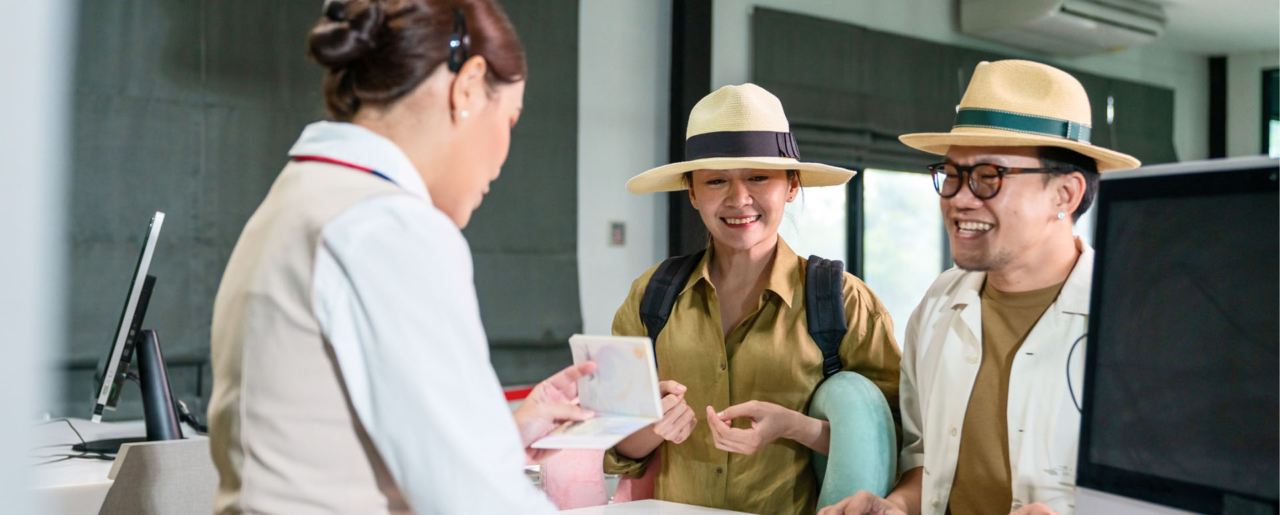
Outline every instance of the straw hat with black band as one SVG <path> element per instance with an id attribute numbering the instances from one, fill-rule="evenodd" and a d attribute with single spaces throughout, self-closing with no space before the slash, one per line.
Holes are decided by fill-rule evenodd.
<path id="1" fill-rule="evenodd" d="M 754 84 L 725 86 L 701 99 L 691 111 L 686 135 L 685 160 L 648 170 L 627 181 L 627 190 L 637 194 L 686 190 L 682 177 L 685 172 L 707 169 L 753 169 L 798 170 L 802 187 L 834 186 L 844 184 L 857 172 L 823 164 L 801 162 L 799 152 L 781 104 L 774 95 Z"/>
<path id="2" fill-rule="evenodd" d="M 906 145 L 929 153 L 945 155 L 951 146 L 1051 146 L 1069 149 L 1094 159 L 1100 172 L 1130 169 L 1141 165 L 1139 160 L 1131 156 L 1091 144 L 1091 111 L 1088 97 L 1082 85 L 1068 73 L 1044 64 L 1020 60 L 1004 60 L 978 64 L 958 109 L 952 130 L 948 133 L 925 133 L 902 135 L 899 139 Z"/>

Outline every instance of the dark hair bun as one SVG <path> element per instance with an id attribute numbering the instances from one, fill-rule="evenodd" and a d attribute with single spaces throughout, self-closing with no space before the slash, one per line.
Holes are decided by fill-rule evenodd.
<path id="1" fill-rule="evenodd" d="M 527 73 L 524 49 L 515 30 L 496 0 L 328 0 L 323 7 L 323 15 L 308 35 L 307 52 L 311 59 L 327 69 L 323 82 L 324 102 L 333 119 L 344 122 L 351 121 L 362 107 L 387 107 L 411 92 L 441 65 L 451 60 L 451 40 L 457 35 L 466 34 L 471 56 L 481 56 L 488 64 L 484 80 L 488 86 L 521 82 Z"/>
<path id="2" fill-rule="evenodd" d="M 348 0 L 330 0 L 324 4 L 324 16 L 311 31 L 308 40 L 308 55 L 319 64 L 332 70 L 342 68 L 358 60 L 375 46 L 376 38 L 383 22 L 383 12 L 378 2 L 370 2 L 363 9 L 353 15 L 349 12 L 352 3 Z"/>

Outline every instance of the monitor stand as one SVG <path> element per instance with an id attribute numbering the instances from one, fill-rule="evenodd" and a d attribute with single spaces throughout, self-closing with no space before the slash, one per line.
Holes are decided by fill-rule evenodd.
<path id="1" fill-rule="evenodd" d="M 146 429 L 146 437 L 123 438 L 97 440 L 72 446 L 73 451 L 106 454 L 117 454 L 122 444 L 149 441 L 175 440 L 183 438 L 167 376 L 167 372 L 161 352 L 157 335 L 154 330 L 147 329 L 140 332 L 135 343 L 135 353 L 138 363 L 138 382 L 142 391 L 142 396 Z"/>

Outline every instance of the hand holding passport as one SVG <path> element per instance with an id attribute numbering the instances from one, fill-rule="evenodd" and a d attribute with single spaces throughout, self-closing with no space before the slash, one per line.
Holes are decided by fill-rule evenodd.
<path id="1" fill-rule="evenodd" d="M 569 340 L 575 366 L 588 362 L 596 362 L 596 370 L 577 379 L 577 391 L 581 408 L 595 413 L 593 418 L 566 422 L 532 445 L 533 449 L 609 449 L 634 432 L 660 420 L 662 411 L 655 363 L 650 340 L 644 337 L 624 337 L 575 335 Z"/>

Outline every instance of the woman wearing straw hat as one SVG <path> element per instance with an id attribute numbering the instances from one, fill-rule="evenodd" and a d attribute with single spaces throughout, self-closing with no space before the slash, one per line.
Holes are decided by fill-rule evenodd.
<path id="1" fill-rule="evenodd" d="M 674 285 L 669 313 L 654 342 L 665 413 L 662 421 L 625 439 L 605 455 L 605 471 L 654 478 L 654 496 L 663 500 L 758 513 L 812 513 L 817 502 L 816 479 L 810 466 L 811 451 L 826 454 L 830 443 L 829 424 L 803 414 L 824 374 L 824 355 L 806 329 L 805 277 L 808 260 L 797 256 L 777 234 L 785 205 L 795 199 L 800 187 L 844 185 L 856 172 L 831 166 L 801 162 L 779 99 L 756 85 L 726 86 L 699 101 L 689 116 L 685 161 L 652 169 L 629 180 L 627 188 L 637 194 L 684 190 L 708 229 L 711 244 L 697 259 L 687 258 L 689 278 Z M 851 274 L 839 272 L 843 288 L 832 296 L 843 301 L 835 307 L 847 322 L 848 332 L 837 336 L 839 369 L 860 372 L 896 409 L 899 354 L 888 313 L 874 294 Z M 639 277 L 615 317 L 613 331 L 617 335 L 651 336 L 653 320 L 641 318 L 642 305 L 659 265 Z"/>
<path id="2" fill-rule="evenodd" d="M 961 102 L 951 132 L 903 135 L 900 139 L 909 146 L 946 157 L 931 168 L 956 267 L 941 274 L 908 321 L 903 349 L 901 410 L 904 437 L 900 460 L 901 480 L 884 500 L 864 491 L 820 512 L 824 515 L 897 514 L 998 514 L 1039 515 L 1072 513 L 1080 420 L 1077 396 L 1082 378 L 1094 251 L 1073 234 L 1073 222 L 1089 208 L 1098 186 L 1099 173 L 1139 167 L 1137 158 L 1090 144 L 1090 104 L 1083 86 L 1067 72 L 1036 62 L 1008 60 L 979 64 Z"/>

